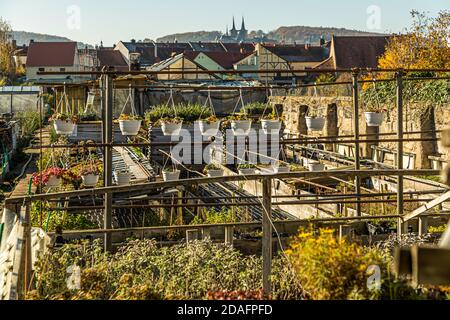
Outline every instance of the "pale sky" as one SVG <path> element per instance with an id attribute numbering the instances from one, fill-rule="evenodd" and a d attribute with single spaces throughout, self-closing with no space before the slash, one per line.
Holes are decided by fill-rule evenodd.
<path id="1" fill-rule="evenodd" d="M 235 16 L 239 28 L 242 15 L 246 18 L 247 29 L 270 31 L 282 26 L 294 26 L 298 25 L 339 27 L 366 31 L 383 32 L 399 32 L 410 25 L 411 21 L 409 12 L 413 9 L 427 12 L 434 17 L 439 10 L 450 9 L 450 0 L 280 0 L 276 1 L 262 0 L 156 0 L 130 0 L 124 1 L 106 0 L 0 0 L 0 17 L 10 22 L 14 30 L 26 31 L 64 36 L 74 40 L 97 45 L 102 39 L 105 45 L 111 46 L 120 40 L 141 39 L 147 38 L 154 39 L 168 34 L 204 30 L 214 30 L 225 31 L 226 25 L 231 25 L 232 16 Z"/>

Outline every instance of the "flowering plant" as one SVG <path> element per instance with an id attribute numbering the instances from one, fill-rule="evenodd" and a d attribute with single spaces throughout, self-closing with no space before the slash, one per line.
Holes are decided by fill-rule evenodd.
<path id="1" fill-rule="evenodd" d="M 124 121 L 137 120 L 143 120 L 143 117 L 142 117 L 138 115 L 121 114 L 118 120 Z"/>
<path id="2" fill-rule="evenodd" d="M 38 186 L 42 183 L 42 185 L 46 185 L 50 179 L 51 177 L 55 176 L 56 178 L 60 178 L 65 174 L 66 170 L 60 168 L 54 167 L 47 169 L 41 173 L 37 173 L 33 174 L 32 181 L 33 179 L 33 185 Z"/>
<path id="3" fill-rule="evenodd" d="M 159 123 L 164 123 L 175 124 L 179 124 L 183 122 L 183 119 L 179 117 L 176 117 L 172 118 L 161 118 L 159 121 Z"/>
<path id="4" fill-rule="evenodd" d="M 63 113 L 54 113 L 50 119 L 50 121 L 54 121 L 57 120 L 69 122 L 77 123 L 79 119 L 78 118 L 76 115 L 70 115 Z"/>
<path id="5" fill-rule="evenodd" d="M 209 116 L 208 118 L 200 120 L 208 124 L 214 123 L 219 121 L 217 117 L 213 115 Z"/>
<path id="6" fill-rule="evenodd" d="M 80 174 L 81 176 L 94 175 L 99 175 L 100 173 L 100 171 L 96 165 L 87 165 L 89 166 L 85 166 L 81 169 Z"/>

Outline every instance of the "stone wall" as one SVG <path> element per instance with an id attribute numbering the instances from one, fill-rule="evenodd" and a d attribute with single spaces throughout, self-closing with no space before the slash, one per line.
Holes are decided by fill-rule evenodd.
<path id="1" fill-rule="evenodd" d="M 308 112 L 308 108 L 316 109 L 319 114 L 327 118 L 327 122 L 323 133 L 309 133 L 313 135 L 335 136 L 338 132 L 339 135 L 353 135 L 353 103 L 351 97 L 321 97 L 299 96 L 272 96 L 270 103 L 283 105 L 287 132 L 294 135 L 303 134 L 308 134 L 304 117 Z M 450 105 L 437 106 L 427 105 L 404 105 L 404 132 L 440 130 L 450 127 Z M 428 157 L 433 155 L 440 156 L 445 161 L 450 161 L 450 152 L 435 141 L 426 141 L 422 142 L 404 142 L 404 152 L 415 155 L 414 168 L 431 168 L 432 165 Z M 368 127 L 365 121 L 364 114 L 362 109 L 359 121 L 361 134 L 397 133 L 397 114 L 395 106 L 389 106 L 386 118 L 382 126 L 378 128 Z M 370 144 L 362 144 L 360 153 L 366 158 L 372 158 L 372 149 Z M 405 135 L 405 138 L 436 138 L 436 133 L 423 133 L 414 135 Z M 379 144 L 380 147 L 396 151 L 396 142 Z M 396 138 L 396 134 L 391 136 L 379 136 L 380 139 Z M 377 136 L 371 136 L 363 139 L 373 139 Z M 390 154 L 390 158 L 394 159 L 394 155 Z"/>

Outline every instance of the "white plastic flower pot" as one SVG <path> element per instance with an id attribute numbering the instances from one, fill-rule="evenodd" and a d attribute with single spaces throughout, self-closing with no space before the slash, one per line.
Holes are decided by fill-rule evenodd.
<path id="1" fill-rule="evenodd" d="M 383 122 L 385 117 L 385 113 L 369 112 L 365 112 L 365 115 L 367 126 L 372 127 L 377 127 L 381 126 Z"/>
<path id="2" fill-rule="evenodd" d="M 178 123 L 161 122 L 161 128 L 164 136 L 179 136 L 182 128 L 182 122 Z"/>
<path id="3" fill-rule="evenodd" d="M 84 175 L 82 176 L 82 180 L 83 184 L 87 187 L 95 187 L 98 183 L 99 179 L 99 175 L 90 174 L 88 175 Z"/>
<path id="4" fill-rule="evenodd" d="M 320 117 L 318 118 L 306 117 L 306 123 L 309 131 L 322 131 L 325 125 L 325 118 Z"/>
<path id="5" fill-rule="evenodd" d="M 119 126 L 123 136 L 134 136 L 138 135 L 140 129 L 142 124 L 142 120 L 119 120 Z"/>
<path id="6" fill-rule="evenodd" d="M 224 174 L 223 170 L 208 170 L 208 177 L 212 177 L 210 178 L 217 177 L 222 177 Z"/>
<path id="7" fill-rule="evenodd" d="M 261 120 L 262 129 L 265 134 L 276 134 L 280 132 L 282 128 L 282 122 L 278 120 Z"/>
<path id="8" fill-rule="evenodd" d="M 205 121 L 199 121 L 199 128 L 202 135 L 203 136 L 210 136 L 208 137 L 216 136 L 218 133 L 220 129 L 220 121 L 213 122 L 209 123 Z"/>
<path id="9" fill-rule="evenodd" d="M 232 121 L 231 122 L 231 127 L 233 132 L 235 136 L 248 136 L 250 132 L 252 124 L 251 120 L 234 120 Z"/>
<path id="10" fill-rule="evenodd" d="M 117 185 L 120 186 L 125 186 L 130 184 L 131 178 L 131 174 L 129 173 L 119 173 L 115 172 L 114 175 L 116 182 Z"/>
<path id="11" fill-rule="evenodd" d="M 282 173 L 289 173 L 290 171 L 290 167 L 283 167 L 277 166 L 273 166 L 273 170 L 275 174 Z"/>
<path id="12" fill-rule="evenodd" d="M 58 135 L 72 135 L 73 133 L 75 128 L 75 124 L 71 121 L 55 120 L 54 122 L 54 126 L 55 130 Z"/>
<path id="13" fill-rule="evenodd" d="M 308 170 L 312 172 L 324 171 L 325 169 L 325 165 L 321 163 L 317 162 L 309 162 L 308 165 Z"/>
<path id="14" fill-rule="evenodd" d="M 50 188 L 59 186 L 61 183 L 61 178 L 59 178 L 56 176 L 52 175 L 49 179 L 46 185 L 46 186 Z"/>
<path id="15" fill-rule="evenodd" d="M 176 181 L 180 179 L 180 175 L 181 171 L 177 170 L 172 172 L 167 171 L 163 171 L 162 173 L 163 179 L 165 182 L 170 181 Z"/>
<path id="16" fill-rule="evenodd" d="M 256 169 L 252 168 L 253 169 L 239 169 L 238 171 L 240 175 L 245 175 L 243 176 L 250 175 L 254 175 L 256 173 Z"/>

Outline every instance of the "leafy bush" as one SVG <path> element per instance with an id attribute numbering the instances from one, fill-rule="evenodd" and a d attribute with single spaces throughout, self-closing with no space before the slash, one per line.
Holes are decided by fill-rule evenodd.
<path id="1" fill-rule="evenodd" d="M 212 114 L 210 108 L 197 104 L 181 104 L 175 106 L 176 112 L 172 106 L 162 105 L 156 106 L 146 113 L 145 116 L 146 120 L 155 123 L 161 120 L 167 118 L 172 119 L 176 117 L 180 118 L 186 123 L 192 123 L 196 121 L 201 119 L 205 119 L 209 118 Z"/>
<path id="2" fill-rule="evenodd" d="M 299 280 L 309 299 L 317 300 L 374 299 L 395 299 L 406 298 L 411 299 L 418 298 L 413 289 L 401 281 L 397 281 L 391 276 L 390 269 L 391 258 L 382 251 L 376 248 L 367 248 L 359 245 L 335 238 L 332 230 L 321 229 L 317 234 L 313 231 L 302 231 L 291 244 L 291 248 L 286 252 L 296 272 Z M 377 290 L 370 290 L 367 285 L 368 278 L 367 269 L 372 265 L 380 267 L 381 273 L 381 288 Z"/>
<path id="3" fill-rule="evenodd" d="M 20 123 L 22 134 L 25 137 L 32 137 L 35 131 L 39 129 L 41 125 L 41 120 L 39 112 L 35 111 L 25 111 L 20 113 L 16 116 L 16 117 Z"/>
<path id="4" fill-rule="evenodd" d="M 233 211 L 229 208 L 223 207 L 221 211 L 216 211 L 218 210 L 213 209 L 206 211 L 202 214 L 194 218 L 191 223 L 192 225 L 213 224 L 235 223 L 239 221 L 237 214 L 238 212 Z"/>
<path id="5" fill-rule="evenodd" d="M 41 258 L 36 267 L 36 290 L 30 293 L 30 298 L 37 299 L 149 299 L 157 297 L 168 299 L 206 299 L 208 292 L 224 291 L 228 292 L 239 291 L 248 292 L 260 290 L 262 286 L 261 274 L 262 258 L 254 256 L 246 256 L 229 246 L 214 244 L 208 241 L 158 248 L 155 242 L 150 240 L 135 240 L 127 243 L 114 254 L 103 254 L 99 241 L 90 246 L 86 243 L 66 245 L 60 250 L 49 252 Z M 283 258 L 275 258 L 273 270 L 273 299 L 300 299 L 303 294 Z M 81 267 L 81 290 L 73 291 L 67 289 L 66 281 L 67 277 L 66 270 L 75 264 Z"/>
<path id="6" fill-rule="evenodd" d="M 266 115 L 274 112 L 274 110 L 272 106 L 268 104 L 259 102 L 253 102 L 255 103 L 250 103 L 245 105 L 242 109 L 241 112 L 245 113 L 246 115 L 253 116 L 261 116 L 265 112 Z"/>

